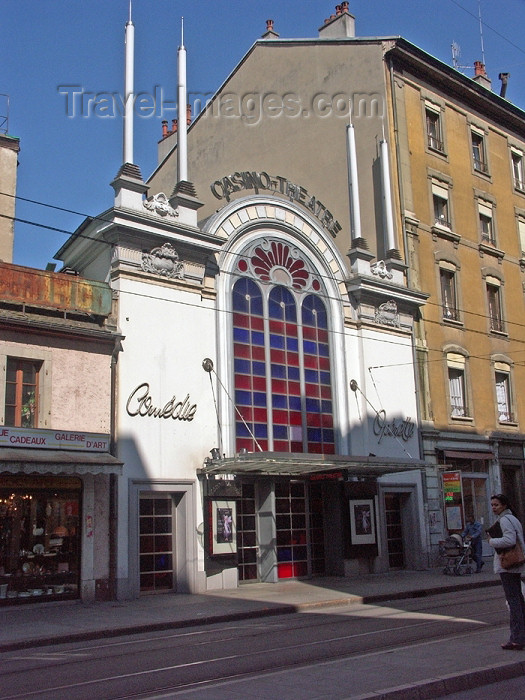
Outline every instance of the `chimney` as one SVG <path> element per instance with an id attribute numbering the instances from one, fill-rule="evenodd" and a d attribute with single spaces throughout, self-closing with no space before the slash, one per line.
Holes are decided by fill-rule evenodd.
<path id="1" fill-rule="evenodd" d="M 186 116 L 187 126 L 191 125 L 192 118 L 191 111 L 191 105 L 189 104 L 187 104 Z"/>
<path id="2" fill-rule="evenodd" d="M 498 77 L 498 78 L 501 82 L 500 96 L 505 99 L 509 77 L 510 79 L 510 73 L 500 73 Z"/>
<path id="3" fill-rule="evenodd" d="M 479 84 L 490 90 L 491 88 L 491 81 L 488 76 L 485 69 L 485 64 L 478 60 L 474 62 L 474 70 L 475 74 L 473 80 Z"/>
<path id="4" fill-rule="evenodd" d="M 341 38 L 355 38 L 355 17 L 349 13 L 349 3 L 346 1 L 335 6 L 335 14 L 324 20 L 324 25 L 319 28 L 319 37 L 328 39 Z"/>
<path id="5" fill-rule="evenodd" d="M 0 137 L 0 171 L 2 175 L 2 191 L 6 196 L 0 197 L 0 261 L 12 263 L 13 259 L 14 235 L 15 197 L 17 189 L 17 177 L 18 155 L 20 149 L 19 138 L 2 133 Z"/>
<path id="6" fill-rule="evenodd" d="M 270 19 L 266 20 L 266 32 L 260 37 L 263 39 L 275 39 L 279 38 L 279 34 L 278 33 L 274 31 L 274 21 L 273 19 Z"/>

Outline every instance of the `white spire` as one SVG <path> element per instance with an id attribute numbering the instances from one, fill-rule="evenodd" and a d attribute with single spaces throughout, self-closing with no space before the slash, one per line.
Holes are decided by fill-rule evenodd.
<path id="1" fill-rule="evenodd" d="M 181 45 L 178 50 L 178 119 L 177 142 L 177 151 L 178 155 L 177 164 L 177 182 L 188 181 L 187 164 L 187 122 L 186 107 L 187 103 L 186 70 L 186 51 L 184 46 L 183 33 L 183 18 L 181 18 Z"/>
<path id="2" fill-rule="evenodd" d="M 131 17 L 131 0 L 129 1 L 129 18 L 125 28 L 125 60 L 124 113 L 123 146 L 123 163 L 133 163 L 133 122 L 134 100 L 134 27 Z"/>
<path id="3" fill-rule="evenodd" d="M 353 125 L 350 123 L 347 127 L 347 162 L 348 176 L 349 198 L 350 210 L 351 232 L 351 237 L 352 241 L 361 237 L 361 222 L 359 193 L 358 174 L 356 150 L 355 134 Z"/>
<path id="4" fill-rule="evenodd" d="M 382 183 L 383 209 L 385 242 L 385 253 L 395 249 L 394 229 L 391 188 L 388 143 L 384 138 L 380 142 L 380 156 Z"/>

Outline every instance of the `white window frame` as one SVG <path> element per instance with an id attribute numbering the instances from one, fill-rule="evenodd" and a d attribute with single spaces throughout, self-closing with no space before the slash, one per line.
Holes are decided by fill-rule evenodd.
<path id="1" fill-rule="evenodd" d="M 513 398 L 511 382 L 511 368 L 508 363 L 500 362 L 494 362 L 494 375 L 496 399 L 496 406 L 498 414 L 498 421 L 501 423 L 515 423 L 513 409 Z"/>
<path id="2" fill-rule="evenodd" d="M 521 257 L 525 257 L 525 216 L 520 216 L 520 214 L 517 218 L 517 226 L 520 245 Z"/>
<path id="3" fill-rule="evenodd" d="M 513 185 L 514 189 L 524 193 L 525 190 L 524 161 L 524 152 L 514 147 L 510 147 L 511 155 L 511 161 Z"/>
<path id="4" fill-rule="evenodd" d="M 451 418 L 466 418 L 470 417 L 469 413 L 468 400 L 466 370 L 466 356 L 455 352 L 447 352 L 446 356 L 450 410 L 450 414 Z"/>
<path id="5" fill-rule="evenodd" d="M 434 224 L 449 229 L 452 227 L 451 223 L 450 196 L 449 189 L 445 184 L 432 179 L 431 186 L 433 210 Z"/>
<path id="6" fill-rule="evenodd" d="M 489 175 L 488 158 L 486 136 L 485 131 L 477 127 L 471 125 L 470 130 L 471 141 L 472 159 L 474 171 L 485 175 Z M 479 153 L 476 155 L 476 150 Z"/>
<path id="7" fill-rule="evenodd" d="M 460 321 L 458 298 L 458 291 L 457 276 L 458 270 L 455 265 L 446 261 L 440 261 L 439 266 L 439 277 L 443 319 L 451 321 Z M 444 284 L 445 279 L 450 280 L 450 295 L 447 297 L 447 290 Z"/>
<path id="8" fill-rule="evenodd" d="M 442 154 L 445 154 L 442 112 L 439 106 L 425 100 L 425 123 L 426 145 L 429 150 Z M 429 129 L 430 120 L 429 116 L 436 117 L 432 124 L 437 125 L 436 133 L 431 133 L 431 129 Z"/>
<path id="9" fill-rule="evenodd" d="M 505 331 L 505 323 L 503 311 L 503 301 L 501 288 L 502 284 L 501 280 L 491 275 L 487 275 L 485 278 L 487 297 L 489 324 L 491 332 L 504 333 Z M 491 294 L 491 290 L 496 290 L 497 307 L 496 314 L 492 314 Z"/>
<path id="10" fill-rule="evenodd" d="M 495 225 L 494 208 L 492 203 L 480 200 L 478 200 L 478 217 L 481 242 L 496 245 L 496 234 Z"/>

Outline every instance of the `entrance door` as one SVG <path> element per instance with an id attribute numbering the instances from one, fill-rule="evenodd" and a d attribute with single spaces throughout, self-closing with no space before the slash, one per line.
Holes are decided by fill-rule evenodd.
<path id="1" fill-rule="evenodd" d="M 176 582 L 174 558 L 175 546 L 175 510 L 172 494 L 157 492 L 140 492 L 139 524 L 139 535 L 140 539 L 139 548 L 140 593 L 151 593 L 164 592 L 176 589 Z"/>
<path id="2" fill-rule="evenodd" d="M 390 569 L 401 569 L 405 567 L 405 559 L 402 516 L 403 494 L 399 493 L 386 493 L 384 496 L 385 508 L 386 530 L 388 558 Z"/>

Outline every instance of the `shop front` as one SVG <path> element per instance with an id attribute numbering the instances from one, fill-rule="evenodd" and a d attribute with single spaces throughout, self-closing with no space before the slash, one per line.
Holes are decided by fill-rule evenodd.
<path id="1" fill-rule="evenodd" d="M 80 522 L 82 499 L 82 484 L 80 479 L 57 476 L 3 476 L 0 486 L 0 601 L 41 597 L 56 599 L 79 597 L 80 577 Z"/>
<path id="2" fill-rule="evenodd" d="M 109 598 L 111 591 L 111 533 L 113 478 L 121 469 L 120 463 L 104 449 L 109 444 L 107 435 L 18 429 L 1 428 L 9 444 L 39 444 L 40 448 L 0 448 L 0 605 L 81 598 L 85 601 Z M 99 446 L 92 451 L 78 449 L 79 441 L 85 445 L 92 441 Z M 41 449 L 46 443 L 55 449 Z M 68 441 L 70 449 L 64 449 Z"/>

